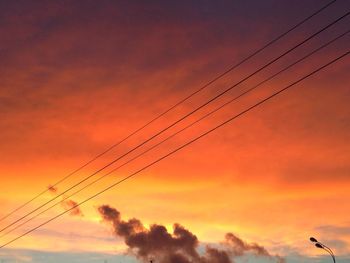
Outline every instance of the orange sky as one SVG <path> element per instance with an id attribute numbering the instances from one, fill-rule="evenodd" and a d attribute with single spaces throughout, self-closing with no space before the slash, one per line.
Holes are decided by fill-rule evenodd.
<path id="1" fill-rule="evenodd" d="M 328 1 L 313 1 L 302 3 L 268 1 L 266 5 L 252 0 L 244 4 L 222 2 L 218 4 L 206 3 L 201 6 L 194 2 L 138 4 L 124 3 L 73 3 L 47 2 L 42 6 L 37 3 L 1 3 L 0 117 L 0 172 L 1 180 L 0 203 L 2 207 L 0 215 L 4 215 L 145 123 L 286 29 L 314 11 Z M 205 242 L 221 242 L 226 232 L 235 232 L 245 240 L 256 241 L 275 253 L 288 256 L 298 251 L 303 255 L 323 254 L 308 243 L 308 236 L 314 235 L 329 243 L 339 255 L 350 257 L 349 215 L 350 203 L 349 160 L 350 156 L 349 57 L 340 61 L 285 93 L 139 175 L 81 207 L 84 217 L 64 216 L 41 230 L 12 244 L 10 248 L 30 249 L 46 251 L 86 251 L 119 252 L 125 249 L 121 240 L 115 240 L 102 222 L 95 208 L 102 204 L 110 204 L 122 212 L 123 216 L 140 218 L 145 224 L 160 223 L 170 228 L 175 221 L 183 224 Z M 150 126 L 59 186 L 59 191 L 91 173 L 253 71 L 296 43 L 344 13 L 349 6 L 346 1 L 339 1 L 307 24 Z M 246 97 L 134 162 L 72 199 L 79 201 L 137 169 L 257 101 L 346 51 L 350 38 L 346 36 L 310 59 L 273 80 L 252 95 Z M 152 142 L 145 149 L 288 64 L 345 31 L 350 22 L 349 17 L 299 49 Z M 6 241 L 63 210 L 61 205 L 2 240 Z M 48 193 L 2 223 L 1 227 L 53 196 Z"/>

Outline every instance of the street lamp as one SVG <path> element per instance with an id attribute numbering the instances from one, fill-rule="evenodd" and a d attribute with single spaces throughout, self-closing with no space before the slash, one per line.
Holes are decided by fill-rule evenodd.
<path id="1" fill-rule="evenodd" d="M 315 238 L 314 237 L 310 237 L 310 241 L 314 243 L 316 247 L 322 249 L 326 251 L 330 254 L 332 258 L 334 263 L 336 263 L 335 256 L 332 250 L 327 246 L 320 242 Z"/>

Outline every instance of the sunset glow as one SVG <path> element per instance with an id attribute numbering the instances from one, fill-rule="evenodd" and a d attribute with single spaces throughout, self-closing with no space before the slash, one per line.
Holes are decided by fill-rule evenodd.
<path id="1" fill-rule="evenodd" d="M 9 1 L 0 1 L 0 177 L 0 219 L 130 134 L 331 1 L 149 1 Z M 141 220 L 146 234 L 152 224 L 164 226 L 171 235 L 176 222 L 199 239 L 198 252 L 203 263 L 225 263 L 213 260 L 204 247 L 225 248 L 225 234 L 231 233 L 245 244 L 231 251 L 232 262 L 331 262 L 328 254 L 308 241 L 310 236 L 315 236 L 333 249 L 340 263 L 350 260 L 350 89 L 350 59 L 345 57 L 212 133 L 48 224 L 0 249 L 0 262 L 144 262 L 151 258 L 128 252 L 128 235 L 118 233 L 117 226 L 133 218 Z M 70 208 L 96 193 L 136 171 L 339 56 L 349 51 L 350 34 L 345 35 L 226 107 L 187 129 L 109 175 L 99 182 L 71 197 L 65 190 L 90 175 L 171 124 L 349 11 L 349 1 L 337 0 L 302 25 L 111 150 L 13 214 L 0 221 L 0 238 L 2 245 Z M 86 181 L 82 186 L 109 172 L 305 55 L 349 30 L 350 14 L 263 70 Z M 56 206 L 6 235 L 6 233 L 20 223 L 7 226 L 53 198 Z M 122 218 L 106 218 L 108 207 L 116 209 Z M 152 255 L 165 258 L 163 250 Z M 177 259 L 172 262 L 164 260 L 159 263 L 183 263 Z M 48 205 L 32 214 L 28 218 L 45 209 Z"/>

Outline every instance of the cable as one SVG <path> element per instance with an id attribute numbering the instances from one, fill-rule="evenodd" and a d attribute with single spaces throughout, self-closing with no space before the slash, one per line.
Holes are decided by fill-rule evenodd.
<path id="1" fill-rule="evenodd" d="M 343 15 L 311 35 L 307 38 L 286 51 L 255 71 L 225 90 L 220 93 L 206 102 L 185 115 L 165 128 L 161 130 L 130 150 L 120 156 L 102 167 L 95 172 L 85 178 L 51 199 L 8 225 L 1 229 L 0 232 L 2 232 L 10 227 L 15 224 L 19 222 L 40 209 L 58 198 L 82 183 L 93 177 L 93 176 L 109 167 L 119 160 L 141 147 L 161 134 L 168 130 L 188 117 L 192 115 L 212 102 L 216 100 L 224 95 L 237 86 L 266 68 L 281 58 L 288 54 L 321 33 L 346 17 L 350 14 L 349 10 L 348 12 Z"/>
<path id="2" fill-rule="evenodd" d="M 125 181 L 133 177 L 152 166 L 156 164 L 179 151 L 204 137 L 234 120 L 242 116 L 248 112 L 259 106 L 263 104 L 294 86 L 313 75 L 334 63 L 339 60 L 350 54 L 350 51 L 348 51 L 334 59 L 301 78 L 260 101 L 223 122 L 211 129 L 205 132 L 184 144 L 177 148 L 164 155 L 158 159 L 150 163 L 142 168 L 118 181 L 115 183 L 100 191 L 81 202 L 75 205 L 69 209 L 44 222 L 37 226 L 27 231 L 21 235 L 15 238 L 0 246 L 2 248 L 29 234 L 30 233 L 47 224 L 67 213 L 96 197 L 120 184 Z"/>
<path id="3" fill-rule="evenodd" d="M 169 136 L 163 140 L 144 151 L 115 168 L 109 172 L 99 177 L 85 186 L 71 194 L 65 197 L 60 201 L 56 203 L 37 214 L 13 228 L 3 234 L 0 238 L 1 238 L 19 228 L 41 215 L 58 205 L 63 201 L 67 200 L 77 194 L 98 182 L 119 169 L 135 160 L 169 140 L 184 131 L 223 108 L 234 102 L 243 96 L 251 92 L 262 85 L 280 74 L 304 60 L 343 37 L 350 32 L 350 30 L 348 30 L 334 38 L 326 43 L 315 49 L 306 55 L 285 67 L 281 70 L 274 74 L 237 96 L 218 107 L 203 116 L 195 121 Z"/>
<path id="4" fill-rule="evenodd" d="M 106 154 L 116 147 L 148 126 L 165 115 L 169 112 L 177 107 L 218 80 L 256 55 L 261 52 L 268 47 L 273 44 L 286 35 L 306 22 L 336 2 L 336 0 L 333 0 L 322 7 L 295 25 L 254 52 L 239 62 L 235 64 L 219 75 L 195 91 L 172 106 L 168 109 L 151 120 L 139 128 L 134 131 L 126 137 L 108 148 L 104 151 L 93 158 L 81 166 L 52 185 L 52 187 L 55 187 L 69 178 L 93 162 L 102 156 Z M 23 204 L 10 212 L 1 218 L 0 217 L 0 222 L 12 215 L 46 193 L 49 189 L 45 189 L 45 190 L 41 192 L 28 201 Z"/>

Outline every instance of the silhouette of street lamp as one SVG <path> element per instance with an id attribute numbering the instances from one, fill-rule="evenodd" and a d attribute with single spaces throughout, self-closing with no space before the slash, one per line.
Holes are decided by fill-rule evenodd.
<path id="1" fill-rule="evenodd" d="M 310 237 L 310 241 L 314 243 L 316 247 L 322 249 L 326 251 L 330 254 L 332 258 L 334 263 L 336 263 L 335 256 L 332 250 L 327 246 L 320 242 L 315 238 L 314 237 Z"/>

